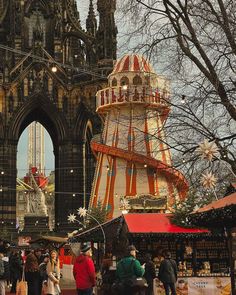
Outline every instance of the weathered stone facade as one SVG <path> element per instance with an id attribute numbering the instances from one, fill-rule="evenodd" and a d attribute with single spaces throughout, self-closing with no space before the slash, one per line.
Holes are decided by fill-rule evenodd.
<path id="1" fill-rule="evenodd" d="M 75 0 L 0 0 L 0 169 L 4 172 L 0 176 L 0 224 L 15 225 L 16 217 L 16 175 L 17 145 L 20 136 L 26 127 L 33 121 L 38 121 L 46 128 L 51 137 L 53 143 L 55 159 L 55 223 L 58 228 L 68 225 L 67 216 L 71 209 L 88 204 L 94 170 L 94 159 L 90 149 L 90 141 L 93 135 L 100 130 L 100 121 L 95 112 L 95 95 L 97 91 L 105 86 L 107 82 L 106 78 L 113 65 L 113 61 L 116 57 L 116 39 L 117 31 L 114 19 L 116 0 L 97 0 L 98 13 L 99 17 L 97 25 L 92 0 L 90 4 L 86 24 L 86 30 L 82 29 Z"/>

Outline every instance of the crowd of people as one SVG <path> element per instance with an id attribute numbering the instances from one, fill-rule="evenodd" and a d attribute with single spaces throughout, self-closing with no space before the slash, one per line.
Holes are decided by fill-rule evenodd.
<path id="1" fill-rule="evenodd" d="M 118 261 L 115 272 L 110 270 L 112 267 L 113 262 L 111 253 L 107 253 L 103 259 L 101 272 L 102 276 L 102 282 L 100 295 L 122 295 L 126 294 L 131 295 L 154 295 L 154 281 L 158 278 L 162 283 L 166 295 L 173 294 L 171 295 L 176 295 L 175 285 L 177 280 L 177 266 L 175 261 L 171 257 L 170 251 L 163 253 L 163 256 L 156 257 L 153 262 L 151 254 L 147 253 L 143 258 L 142 265 L 136 257 L 138 251 L 134 245 L 128 246 L 123 258 Z M 92 295 L 93 286 L 95 286 L 95 272 L 92 260 L 92 254 L 90 246 L 85 246 L 81 250 L 81 255 L 78 257 L 74 266 L 74 274 L 77 284 L 78 295 Z"/>
<path id="2" fill-rule="evenodd" d="M 154 295 L 153 290 L 153 285 L 154 279 L 158 277 L 163 284 L 166 295 L 176 295 L 175 285 L 177 278 L 177 266 L 175 261 L 171 259 L 170 253 L 166 251 L 164 259 L 159 260 L 158 267 L 159 271 L 157 275 L 155 264 L 150 254 L 146 253 L 143 265 L 135 256 L 138 251 L 134 245 L 127 246 L 127 251 L 124 256 L 116 265 L 116 271 L 110 272 L 112 260 L 112 253 L 107 253 L 103 260 L 101 269 L 102 283 L 100 290 L 100 295 L 122 295 L 126 294 L 133 295 Z M 19 249 L 15 248 L 4 252 L 0 242 L 0 295 L 6 295 L 5 286 L 8 285 L 11 294 L 17 294 L 17 282 L 24 278 L 27 283 L 28 289 L 28 295 L 39 295 L 43 294 L 52 295 L 58 295 L 61 293 L 60 286 L 60 266 L 58 254 L 55 250 L 42 252 L 42 249 L 29 250 L 23 255 Z M 77 295 L 93 295 L 95 284 L 96 286 L 97 274 L 92 256 L 92 249 L 90 244 L 86 243 L 81 245 L 79 257 L 77 256 L 73 265 L 73 273 L 76 284 Z"/>
<path id="3" fill-rule="evenodd" d="M 29 250 L 23 254 L 18 248 L 13 248 L 7 251 L 0 246 L 0 251 L 3 251 L 0 254 L 0 295 L 6 295 L 6 285 L 9 289 L 11 294 L 17 294 L 19 290 L 18 289 L 17 283 L 23 279 L 27 282 L 28 290 L 28 295 L 41 295 L 43 290 L 44 294 L 52 295 L 56 295 L 60 294 L 59 279 L 60 281 L 60 266 L 57 252 L 54 250 L 50 252 L 46 251 L 42 253 L 41 249 Z"/>

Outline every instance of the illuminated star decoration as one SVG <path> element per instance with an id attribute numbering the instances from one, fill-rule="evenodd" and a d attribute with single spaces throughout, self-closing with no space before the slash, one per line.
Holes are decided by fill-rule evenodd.
<path id="1" fill-rule="evenodd" d="M 213 189 L 215 187 L 217 180 L 217 178 L 210 172 L 205 173 L 207 174 L 202 174 L 202 176 L 200 180 L 203 186 L 204 187 L 208 189 Z"/>
<path id="2" fill-rule="evenodd" d="M 213 141 L 209 142 L 209 141 L 205 139 L 201 144 L 200 142 L 198 149 L 197 147 L 196 152 L 200 155 L 202 159 L 205 159 L 211 162 L 212 161 L 214 157 L 219 157 L 219 150 L 215 142 Z"/>
<path id="3" fill-rule="evenodd" d="M 85 208 L 79 207 L 81 208 L 77 209 L 79 217 L 80 216 L 81 217 L 85 217 L 87 213 L 87 210 Z"/>
<path id="4" fill-rule="evenodd" d="M 74 214 L 69 214 L 67 219 L 69 220 L 67 221 L 74 223 L 76 220 L 76 215 Z"/>

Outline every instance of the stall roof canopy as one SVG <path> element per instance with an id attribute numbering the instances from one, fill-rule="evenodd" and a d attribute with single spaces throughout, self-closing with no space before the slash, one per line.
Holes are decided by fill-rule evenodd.
<path id="1" fill-rule="evenodd" d="M 236 205 L 236 193 L 234 193 L 230 195 L 218 200 L 211 203 L 201 208 L 194 212 L 195 213 L 201 213 L 206 212 L 212 210 L 219 209 L 223 209 L 225 207 L 233 205 Z"/>
<path id="2" fill-rule="evenodd" d="M 127 225 L 129 233 L 133 234 L 144 233 L 168 233 L 172 234 L 176 233 L 191 234 L 205 233 L 209 231 L 208 230 L 204 230 L 191 228 L 185 228 L 175 225 L 171 222 L 170 217 L 172 216 L 171 214 L 151 213 L 141 213 L 143 214 L 135 213 L 125 214 L 124 217 L 125 221 Z"/>
<path id="3" fill-rule="evenodd" d="M 185 234 L 196 235 L 209 234 L 209 230 L 204 230 L 193 228 L 185 228 L 172 224 L 170 218 L 172 214 L 150 213 L 128 213 L 130 214 L 123 215 L 106 222 L 101 225 L 104 231 L 107 240 L 111 240 L 112 241 L 118 238 L 118 237 L 124 225 L 128 234 L 137 236 L 140 235 L 154 236 L 157 235 L 161 236 L 166 235 Z M 104 240 L 100 226 L 95 226 L 95 227 L 85 231 L 69 239 L 69 242 L 94 241 L 95 242 Z"/>

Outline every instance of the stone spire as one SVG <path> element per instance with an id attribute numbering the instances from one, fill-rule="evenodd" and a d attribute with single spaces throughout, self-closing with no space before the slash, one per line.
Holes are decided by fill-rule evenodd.
<path id="1" fill-rule="evenodd" d="M 117 33 L 117 28 L 115 24 L 115 20 L 114 16 L 116 8 L 116 0 L 98 0 L 97 3 L 97 7 L 99 14 L 99 27 L 97 33 L 97 48 L 99 56 L 98 57 L 100 61 L 105 60 L 115 60 L 116 58 L 117 40 L 116 41 Z"/>
<path id="2" fill-rule="evenodd" d="M 93 4 L 93 0 L 90 0 L 89 11 L 88 16 L 86 22 L 86 26 L 87 30 L 90 34 L 94 36 L 96 35 L 97 25 L 97 21 L 95 16 Z"/>

